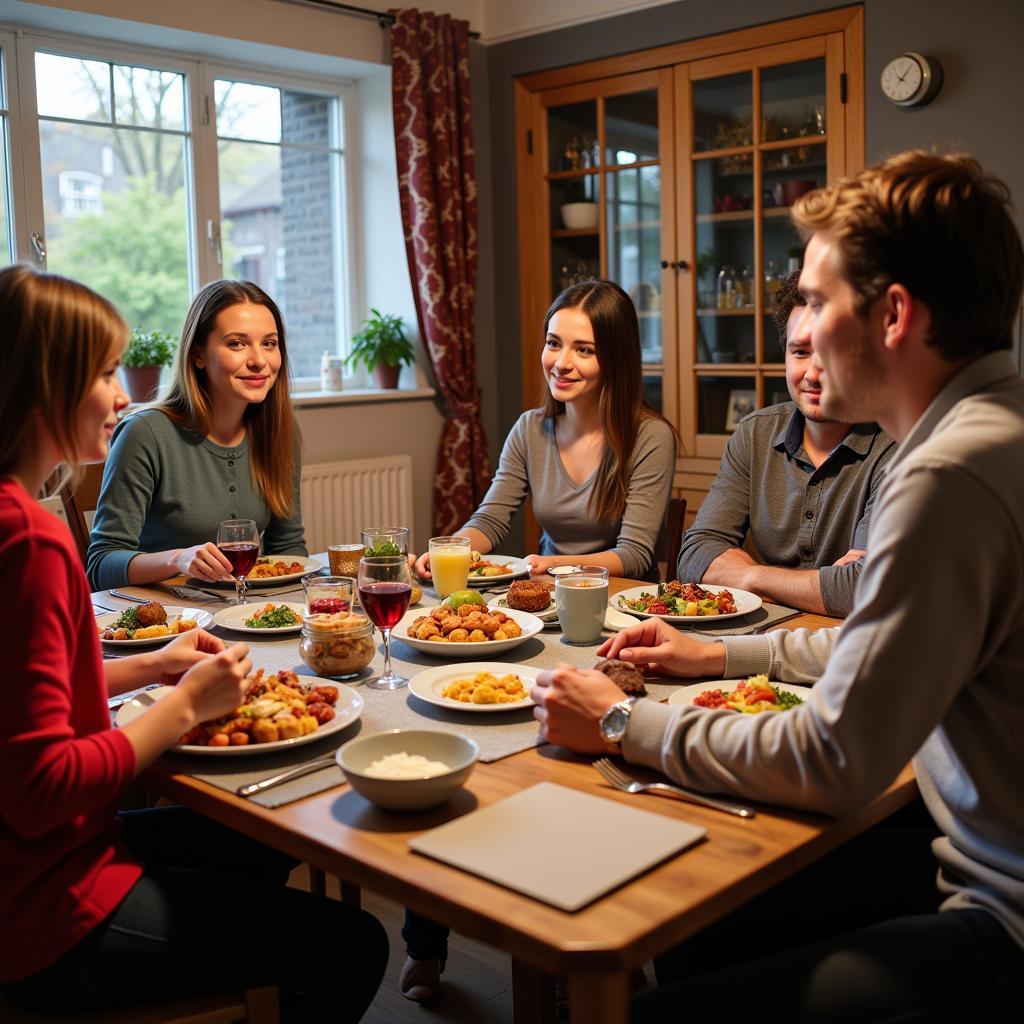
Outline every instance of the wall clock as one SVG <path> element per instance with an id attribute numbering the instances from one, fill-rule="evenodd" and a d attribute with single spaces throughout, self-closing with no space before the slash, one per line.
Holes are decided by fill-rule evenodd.
<path id="1" fill-rule="evenodd" d="M 908 51 L 893 58 L 884 68 L 881 75 L 881 87 L 886 98 L 896 105 L 906 107 L 923 105 L 930 101 L 938 92 L 942 82 L 942 67 L 936 59 L 916 52 Z"/>

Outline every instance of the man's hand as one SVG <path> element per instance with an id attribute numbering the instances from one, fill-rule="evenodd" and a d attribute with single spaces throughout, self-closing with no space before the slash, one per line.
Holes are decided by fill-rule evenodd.
<path id="1" fill-rule="evenodd" d="M 862 559 L 866 554 L 866 550 L 860 549 L 851 549 L 832 564 L 835 566 L 843 566 L 854 563 Z"/>
<path id="2" fill-rule="evenodd" d="M 531 691 L 531 696 L 538 706 L 534 710 L 534 716 L 540 724 L 540 734 L 550 742 L 583 753 L 608 753 L 612 749 L 600 734 L 599 723 L 602 716 L 611 706 L 625 699 L 624 692 L 602 673 L 592 670 L 576 670 L 562 663 L 556 669 L 540 672 Z"/>
<path id="3" fill-rule="evenodd" d="M 225 646 L 222 640 L 204 630 L 194 629 L 180 635 L 153 655 L 158 670 L 161 674 L 160 682 L 165 685 L 176 685 L 182 675 L 195 665 L 224 650 Z"/>
<path id="4" fill-rule="evenodd" d="M 747 590 L 756 592 L 751 580 L 752 570 L 758 569 L 758 564 L 745 550 L 738 548 L 731 548 L 724 551 L 712 561 L 704 575 L 702 582 Z"/>
<path id="5" fill-rule="evenodd" d="M 698 642 L 685 636 L 659 617 L 652 617 L 624 629 L 602 645 L 597 652 L 598 657 L 618 659 L 636 664 L 656 674 L 680 677 L 720 677 L 725 668 L 725 649 L 722 644 Z"/>

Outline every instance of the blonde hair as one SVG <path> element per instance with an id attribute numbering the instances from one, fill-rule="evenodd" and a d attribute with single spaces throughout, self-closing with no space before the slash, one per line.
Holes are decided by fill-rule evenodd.
<path id="1" fill-rule="evenodd" d="M 36 443 L 35 427 L 40 421 L 56 442 L 64 462 L 75 472 L 82 459 L 75 428 L 79 408 L 98 375 L 126 343 L 129 328 L 114 305 L 81 283 L 58 275 L 40 272 L 26 265 L 16 265 L 0 270 L 0 320 L 4 336 L 0 351 L 0 472 L 10 472 L 26 445 Z"/>
<path id="2" fill-rule="evenodd" d="M 1024 277 L 1024 250 L 1010 214 L 1010 195 L 1007 186 L 964 152 L 943 156 L 922 149 L 897 154 L 864 171 L 801 197 L 793 207 L 793 220 L 805 238 L 820 231 L 836 245 L 843 261 L 843 273 L 855 292 L 860 313 L 892 284 L 899 283 L 928 307 L 933 329 L 928 340 L 945 358 L 953 360 L 1011 347 Z"/>
<path id="3" fill-rule="evenodd" d="M 197 293 L 187 312 L 173 366 L 171 381 L 165 393 L 155 405 L 174 421 L 203 436 L 209 432 L 213 420 L 210 397 L 205 384 L 205 371 L 197 367 L 193 356 L 194 350 L 207 344 L 217 317 L 223 310 L 235 305 L 250 303 L 267 307 L 275 321 L 281 358 L 280 371 L 271 391 L 262 403 L 249 403 L 243 420 L 248 438 L 252 479 L 273 514 L 281 519 L 294 513 L 294 480 L 298 436 L 290 394 L 290 382 L 284 323 L 278 307 L 264 291 L 252 282 L 221 280 L 207 285 Z"/>

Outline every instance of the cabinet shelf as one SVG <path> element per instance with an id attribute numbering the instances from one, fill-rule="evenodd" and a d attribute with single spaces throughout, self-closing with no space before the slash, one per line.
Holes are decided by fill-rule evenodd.
<path id="1" fill-rule="evenodd" d="M 754 210 L 741 210 L 715 213 L 696 214 L 696 223 L 720 223 L 753 220 Z M 790 206 L 782 207 L 771 207 L 763 210 L 761 215 L 765 218 L 780 218 L 790 216 Z"/>
<path id="2" fill-rule="evenodd" d="M 713 317 L 744 316 L 753 316 L 755 313 L 755 306 L 749 306 L 738 308 L 726 308 L 722 309 L 714 308 L 710 308 L 698 309 L 696 312 L 698 316 Z"/>
<path id="3" fill-rule="evenodd" d="M 599 236 L 599 228 L 571 229 L 564 228 L 560 229 L 554 229 L 550 232 L 552 238 L 586 237 L 590 236 L 595 237 Z"/>

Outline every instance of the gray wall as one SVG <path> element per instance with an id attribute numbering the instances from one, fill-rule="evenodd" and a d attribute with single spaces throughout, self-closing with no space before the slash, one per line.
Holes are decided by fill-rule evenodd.
<path id="1" fill-rule="evenodd" d="M 920 146 L 961 147 L 978 157 L 988 169 L 1007 181 L 1018 203 L 1017 224 L 1024 234 L 1024 69 L 1024 4 L 1019 0 L 982 0 L 968 5 L 959 0 L 865 0 L 866 149 L 869 162 L 902 149 Z M 519 338 L 518 250 L 514 134 L 514 78 L 521 75 L 846 5 L 810 0 L 689 0 L 491 46 L 487 52 L 490 94 L 494 276 L 495 363 L 517 361 Z M 900 110 L 884 100 L 877 85 L 882 68 L 893 55 L 913 49 L 938 57 L 945 71 L 943 90 L 931 104 L 917 110 Z M 523 406 L 518 372 L 502 373 L 491 392 L 485 379 L 485 404 L 496 403 L 500 441 Z M 509 551 L 522 543 L 518 530 L 508 541 Z M 481 349 L 487 345 L 486 331 L 479 331 Z"/>

